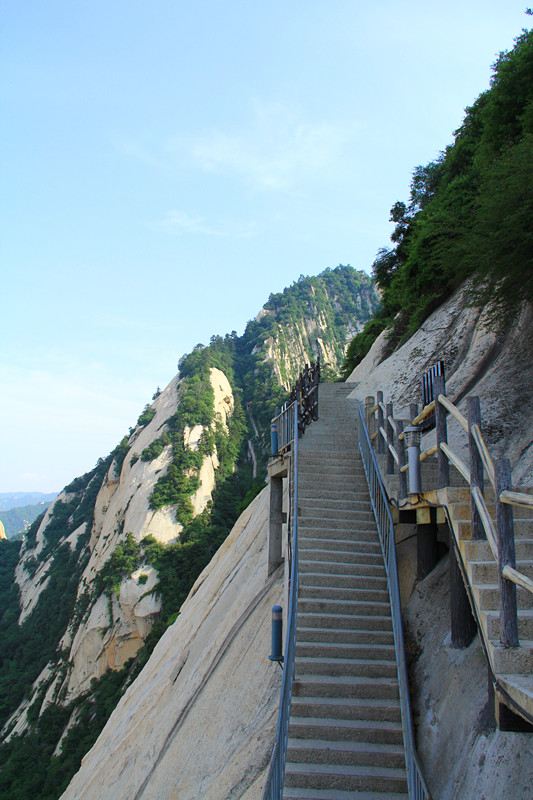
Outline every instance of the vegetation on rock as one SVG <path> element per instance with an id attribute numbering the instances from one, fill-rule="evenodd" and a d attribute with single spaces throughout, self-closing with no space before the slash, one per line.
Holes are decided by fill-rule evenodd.
<path id="1" fill-rule="evenodd" d="M 433 162 L 415 169 L 408 203 L 396 202 L 391 211 L 391 221 L 395 223 L 392 248 L 380 250 L 373 266 L 374 277 L 382 293 L 382 307 L 376 318 L 358 335 L 350 346 L 343 370 L 345 377 L 357 365 L 379 333 L 386 327 L 390 330 L 388 350 L 404 342 L 437 307 L 467 278 L 471 279 L 471 301 L 480 304 L 490 304 L 495 322 L 511 317 L 523 301 L 533 302 L 533 105 L 533 31 L 524 32 L 517 38 L 514 49 L 500 54 L 495 64 L 490 89 L 483 93 L 467 111 L 462 126 L 456 131 L 454 142 Z"/>

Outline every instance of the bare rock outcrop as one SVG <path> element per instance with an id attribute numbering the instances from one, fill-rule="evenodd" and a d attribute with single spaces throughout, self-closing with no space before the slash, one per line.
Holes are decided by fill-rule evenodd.
<path id="1" fill-rule="evenodd" d="M 157 458 L 146 461 L 140 458 L 142 452 L 165 432 L 179 402 L 179 381 L 175 378 L 156 398 L 151 406 L 153 416 L 148 423 L 133 430 L 127 442 L 128 448 L 122 463 L 112 460 L 96 497 L 90 532 L 85 523 L 58 541 L 56 548 L 66 543 L 74 553 L 80 536 L 89 533 L 88 558 L 80 578 L 77 599 L 86 609 L 82 615 L 72 620 L 60 643 L 61 651 L 68 652 L 67 669 L 46 677 L 50 679 L 42 709 L 59 697 L 67 703 L 89 689 L 92 678 L 99 678 L 109 669 L 120 669 L 141 648 L 161 608 L 161 600 L 155 591 L 158 581 L 157 572 L 147 564 L 122 582 L 116 595 L 94 594 L 95 579 L 126 535 L 131 534 L 138 541 L 149 535 L 164 543 L 178 540 L 182 527 L 176 520 L 176 505 L 154 510 L 150 508 L 150 498 L 155 484 L 171 463 L 171 446 L 167 445 Z M 16 573 L 21 605 L 20 624 L 24 621 L 35 607 L 43 590 L 47 587 L 55 548 L 50 548 L 48 557 L 42 558 L 47 544 L 46 531 L 54 511 L 54 504 L 47 511 L 38 529 L 34 542 L 25 542 Z M 221 424 L 226 431 L 234 408 L 233 392 L 226 376 L 220 369 L 211 368 L 210 377 L 214 398 L 214 416 L 212 425 Z M 199 487 L 191 499 L 195 515 L 201 513 L 210 501 L 215 485 L 218 459 L 216 450 L 204 457 L 199 474 Z M 21 704 L 7 725 L 18 733 L 26 727 L 25 704 Z M 189 432 L 186 444 L 193 450 L 204 429 L 201 425 Z M 62 492 L 55 502 L 68 503 L 75 495 Z"/>
<path id="2" fill-rule="evenodd" d="M 419 583 L 407 607 L 406 615 L 409 648 L 412 658 L 413 697 L 418 749 L 432 796 L 436 800 L 463 800 L 467 798 L 496 798 L 511 797 L 515 800 L 528 800 L 531 796 L 531 765 L 533 761 L 533 737 L 527 733 L 510 733 L 495 729 L 493 711 L 489 704 L 487 672 L 486 663 L 478 635 L 465 650 L 452 649 L 449 631 L 449 590 L 448 557 L 425 580 Z"/>
<path id="3" fill-rule="evenodd" d="M 175 623 L 166 631 L 140 675 L 127 691 L 64 794 L 63 800 L 169 799 L 194 800 L 200 797 L 212 800 L 230 797 L 254 800 L 259 797 L 272 746 L 279 688 L 279 672 L 268 660 L 270 628 L 270 607 L 282 597 L 282 567 L 268 579 L 266 575 L 268 510 L 268 490 L 264 490 L 243 513 L 209 565 L 197 579 Z"/>
<path id="4" fill-rule="evenodd" d="M 369 352 L 348 378 L 354 385 L 352 396 L 363 400 L 366 395 L 375 395 L 377 390 L 384 390 L 385 398 L 395 403 L 395 416 L 400 416 L 410 402 L 420 402 L 420 377 L 427 368 L 440 359 L 445 361 L 447 394 L 466 415 L 466 395 L 479 395 L 481 402 L 483 432 L 494 456 L 506 455 L 512 460 L 514 484 L 533 485 L 533 441 L 530 436 L 533 425 L 533 406 L 531 402 L 533 387 L 533 310 L 530 305 L 523 308 L 518 318 L 505 329 L 496 331 L 489 328 L 486 310 L 467 306 L 465 288 L 459 290 L 430 316 L 407 342 L 387 358 L 383 359 L 387 341 L 387 332 L 380 335 Z M 461 454 L 465 444 L 464 438 L 455 425 L 449 425 L 451 447 Z M 431 446 L 429 438 L 423 446 Z"/>

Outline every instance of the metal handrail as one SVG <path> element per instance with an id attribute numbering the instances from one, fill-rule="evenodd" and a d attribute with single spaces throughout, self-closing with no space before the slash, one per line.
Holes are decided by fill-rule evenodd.
<path id="1" fill-rule="evenodd" d="M 298 411 L 298 403 L 294 401 L 284 403 L 279 414 L 272 419 L 272 425 L 275 425 L 277 433 L 277 441 L 278 453 L 283 453 L 291 447 L 294 437 L 294 428 L 298 426 L 297 422 L 298 418 L 296 414 L 296 423 L 295 420 L 294 406 Z"/>
<path id="2" fill-rule="evenodd" d="M 293 683 L 295 668 L 296 634 L 297 608 L 299 581 L 298 522 L 298 452 L 299 446 L 298 423 L 298 402 L 294 401 L 285 412 L 292 413 L 292 428 L 293 438 L 291 442 L 292 464 L 292 497 L 290 522 L 291 532 L 291 555 L 288 612 L 286 630 L 283 673 L 274 750 L 271 759 L 267 781 L 263 794 L 263 800 L 282 800 L 283 790 Z"/>
<path id="3" fill-rule="evenodd" d="M 388 589 L 390 601 L 400 700 L 402 726 L 409 795 L 410 800 L 430 800 L 430 795 L 422 774 L 416 752 L 411 714 L 401 611 L 394 528 L 393 522 L 387 495 L 381 476 L 364 417 L 364 406 L 359 403 L 359 447 L 370 494 L 370 498 L 386 567 Z"/>

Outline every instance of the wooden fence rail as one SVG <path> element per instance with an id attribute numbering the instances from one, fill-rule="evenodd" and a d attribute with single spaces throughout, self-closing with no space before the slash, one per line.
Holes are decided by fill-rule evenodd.
<path id="1" fill-rule="evenodd" d="M 410 420 L 394 419 L 392 402 L 385 402 L 382 390 L 365 399 L 365 416 L 371 440 L 378 453 L 386 457 L 386 474 L 399 473 L 399 489 L 400 499 L 408 496 L 406 449 L 404 428 L 406 423 L 416 427 L 435 414 L 436 444 L 419 453 L 419 461 L 423 462 L 437 455 L 438 469 L 438 488 L 443 488 L 450 485 L 449 470 L 451 465 L 459 472 L 469 486 L 471 502 L 472 535 L 474 539 L 486 539 L 498 568 L 500 579 L 500 642 L 507 647 L 519 646 L 516 592 L 517 585 L 533 594 L 533 580 L 516 569 L 513 507 L 533 508 L 533 495 L 513 490 L 511 484 L 511 467 L 507 459 L 493 460 L 481 430 L 481 414 L 479 398 L 472 396 L 467 398 L 468 416 L 464 416 L 445 393 L 443 376 L 436 375 L 433 380 L 434 399 L 419 412 L 416 404 L 410 404 Z M 453 419 L 468 436 L 469 465 L 448 444 L 447 419 Z M 496 525 L 492 520 L 484 496 L 484 484 L 485 476 L 494 490 L 496 511 Z"/>

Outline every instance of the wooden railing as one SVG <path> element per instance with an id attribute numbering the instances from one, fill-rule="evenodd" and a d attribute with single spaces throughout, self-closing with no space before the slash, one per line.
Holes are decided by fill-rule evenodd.
<path id="1" fill-rule="evenodd" d="M 420 452 L 419 459 L 422 462 L 436 455 L 438 466 L 437 486 L 426 487 L 426 490 L 450 486 L 450 465 L 460 473 L 470 488 L 472 539 L 487 539 L 492 554 L 497 564 L 500 578 L 500 642 L 505 647 L 519 646 L 516 586 L 533 593 L 533 580 L 516 569 L 513 507 L 533 508 L 533 496 L 512 489 L 510 463 L 508 459 L 493 460 L 481 430 L 481 414 L 479 397 L 467 397 L 468 417 L 464 416 L 445 394 L 443 377 L 436 376 L 434 382 L 434 399 L 419 412 L 416 403 L 410 406 L 410 419 L 395 419 L 393 415 L 393 403 L 384 403 L 382 391 L 365 399 L 365 415 L 372 442 L 378 453 L 386 456 L 386 474 L 400 473 L 399 498 L 408 497 L 406 452 L 404 428 L 408 425 L 417 426 L 430 416 L 435 414 L 436 444 Z M 469 465 L 448 445 L 447 422 L 451 417 L 467 435 Z M 495 491 L 496 523 L 492 520 L 484 496 L 485 477 Z"/>

